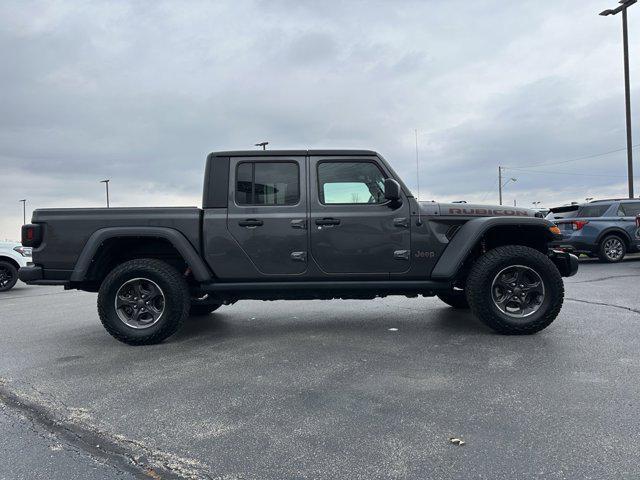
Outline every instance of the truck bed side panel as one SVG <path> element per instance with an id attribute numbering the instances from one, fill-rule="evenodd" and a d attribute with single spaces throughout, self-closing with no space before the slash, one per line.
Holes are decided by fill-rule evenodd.
<path id="1" fill-rule="evenodd" d="M 67 209 L 39 209 L 34 211 L 33 222 L 44 225 L 44 239 L 41 245 L 33 251 L 33 262 L 38 265 L 42 265 L 54 275 L 64 277 L 66 272 L 71 272 L 89 237 L 97 230 L 107 227 L 143 227 L 148 226 L 173 228 L 184 235 L 199 254 L 201 250 L 200 237 L 200 229 L 203 211 L 195 207 L 151 207 L 149 208 L 89 208 Z"/>

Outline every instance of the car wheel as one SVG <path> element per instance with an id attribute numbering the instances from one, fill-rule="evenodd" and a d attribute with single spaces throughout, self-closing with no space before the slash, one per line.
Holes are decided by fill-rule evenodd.
<path id="1" fill-rule="evenodd" d="M 136 259 L 121 264 L 111 271 L 101 284 L 98 297 L 98 312 L 103 325 L 112 336 L 122 342 L 133 345 L 155 344 L 161 342 L 179 329 L 189 312 L 190 298 L 187 283 L 177 270 L 164 262 L 153 259 Z"/>
<path id="2" fill-rule="evenodd" d="M 626 253 L 626 245 L 623 239 L 616 235 L 609 235 L 600 242 L 599 251 L 599 257 L 603 262 L 610 263 L 616 263 L 621 261 L 624 257 Z"/>
<path id="3" fill-rule="evenodd" d="M 450 289 L 452 290 L 448 291 L 437 293 L 437 297 L 445 303 L 450 306 L 456 309 L 469 309 L 469 304 L 464 290 Z"/>
<path id="4" fill-rule="evenodd" d="M 11 290 L 17 282 L 18 278 L 18 272 L 16 267 L 12 263 L 5 261 L 0 261 L 0 292 Z"/>
<path id="5" fill-rule="evenodd" d="M 467 296 L 472 312 L 485 324 L 497 332 L 503 334 L 532 334 L 544 329 L 554 321 L 562 306 L 564 295 L 564 287 L 562 278 L 557 268 L 547 256 L 529 247 L 512 245 L 500 247 L 491 250 L 478 259 L 472 268 L 468 277 L 466 286 Z"/>

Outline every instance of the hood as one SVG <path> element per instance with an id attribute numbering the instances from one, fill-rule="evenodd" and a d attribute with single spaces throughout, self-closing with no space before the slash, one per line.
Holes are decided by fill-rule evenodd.
<path id="1" fill-rule="evenodd" d="M 535 211 L 527 208 L 507 206 L 503 205 L 489 205 L 462 203 L 445 203 L 419 202 L 421 213 L 427 215 L 436 213 L 441 216 L 481 217 L 505 216 L 526 217 L 535 217 Z"/>

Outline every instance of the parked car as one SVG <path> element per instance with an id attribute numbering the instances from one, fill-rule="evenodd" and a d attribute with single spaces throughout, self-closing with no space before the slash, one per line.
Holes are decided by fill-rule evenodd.
<path id="1" fill-rule="evenodd" d="M 18 279 L 18 272 L 19 268 L 26 266 L 31 257 L 31 248 L 23 246 L 14 242 L 0 242 L 0 292 L 8 291 L 14 287 Z"/>
<path id="2" fill-rule="evenodd" d="M 547 214 L 546 214 L 545 218 L 551 221 L 554 221 L 566 218 L 571 218 L 575 216 L 579 208 L 579 204 L 572 204 L 558 207 L 551 208 Z"/>
<path id="3" fill-rule="evenodd" d="M 553 246 L 577 254 L 582 253 L 599 258 L 605 262 L 613 263 L 621 261 L 628 252 L 640 252 L 640 239 L 637 235 L 636 218 L 640 213 L 640 199 L 610 199 L 594 201 L 580 205 L 578 209 L 572 212 L 570 217 L 566 217 L 554 220 L 562 233 L 562 239 L 552 242 Z"/>
<path id="4" fill-rule="evenodd" d="M 203 208 L 148 208 L 38 209 L 22 231 L 23 245 L 34 246 L 33 266 L 20 268 L 20 279 L 30 284 L 59 284 L 65 287 L 98 292 L 98 312 L 105 329 L 118 340 L 131 344 L 157 343 L 175 332 L 189 313 L 206 314 L 242 299 L 294 299 L 373 298 L 389 295 L 436 296 L 455 308 L 470 308 L 481 321 L 502 334 L 530 334 L 546 328 L 557 316 L 562 306 L 564 291 L 562 277 L 574 275 L 579 267 L 576 256 L 548 249 L 548 244 L 559 235 L 558 227 L 525 208 L 418 202 L 384 158 L 373 151 L 325 150 L 319 151 L 264 151 L 218 152 L 208 156 L 204 178 Z"/>

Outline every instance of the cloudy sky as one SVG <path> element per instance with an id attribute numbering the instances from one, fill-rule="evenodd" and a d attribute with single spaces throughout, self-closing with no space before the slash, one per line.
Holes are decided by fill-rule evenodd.
<path id="1" fill-rule="evenodd" d="M 28 216 L 32 208 L 63 206 L 100 206 L 104 204 L 103 178 L 110 178 L 112 205 L 199 205 L 204 159 L 209 151 L 252 148 L 253 143 L 267 139 L 273 148 L 367 148 L 381 151 L 416 193 L 414 128 L 419 132 L 421 199 L 497 202 L 497 166 L 511 167 L 507 174 L 519 180 L 506 188 L 505 201 L 526 205 L 539 200 L 549 205 L 590 197 L 626 195 L 626 153 L 622 151 L 573 162 L 564 162 L 625 147 L 624 103 L 620 17 L 598 17 L 597 12 L 616 5 L 615 0 L 343 1 L 119 1 L 58 1 L 36 2 L 2 0 L 0 10 L 0 239 L 17 239 L 22 221 L 19 199 L 28 198 Z M 629 9 L 634 141 L 640 143 L 640 5 Z"/>

